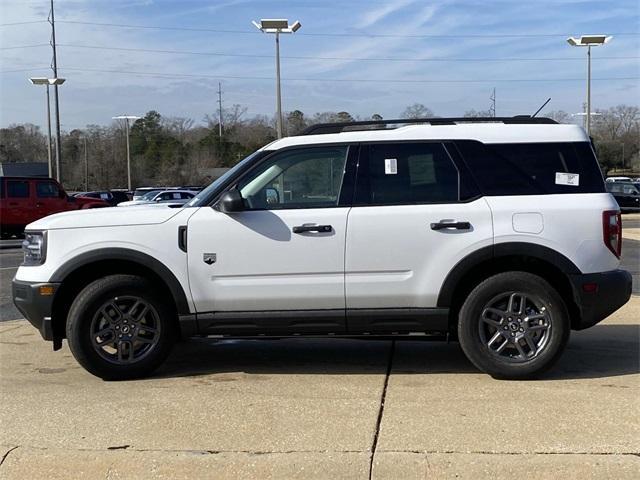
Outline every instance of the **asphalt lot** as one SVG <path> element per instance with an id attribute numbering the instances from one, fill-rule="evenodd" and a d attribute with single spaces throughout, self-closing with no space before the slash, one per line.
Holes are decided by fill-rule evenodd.
<path id="1" fill-rule="evenodd" d="M 220 341 L 196 339 L 180 344 L 165 366 L 151 379 L 128 382 L 102 382 L 79 368 L 66 346 L 57 353 L 25 322 L 9 304 L 9 282 L 19 261 L 18 251 L 0 250 L 1 299 L 0 350 L 0 478 L 324 478 L 508 478 L 525 475 L 529 478 L 638 478 L 640 474 L 640 296 L 634 295 L 631 302 L 600 325 L 573 334 L 567 350 L 555 368 L 542 381 L 500 382 L 477 371 L 465 358 L 458 345 L 444 343 L 336 340 Z M 637 294 L 640 272 L 640 229 L 625 232 L 623 267 L 633 271 Z M 625 229 L 640 221 L 636 215 L 625 219 Z"/>

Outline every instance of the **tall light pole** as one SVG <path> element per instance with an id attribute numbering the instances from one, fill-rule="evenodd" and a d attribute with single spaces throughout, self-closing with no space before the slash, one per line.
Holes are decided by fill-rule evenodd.
<path id="1" fill-rule="evenodd" d="M 60 85 L 64 83 L 66 79 L 62 78 L 32 77 L 31 76 L 30 82 L 35 85 L 46 85 L 46 91 L 47 115 L 48 139 L 47 149 L 48 157 L 48 173 L 49 177 L 53 177 L 52 158 L 52 144 L 51 125 L 50 100 L 49 85 Z M 56 163 L 56 179 L 59 180 L 60 175 L 59 160 Z"/>
<path id="2" fill-rule="evenodd" d="M 62 83 L 53 83 L 54 89 L 54 101 L 56 124 L 56 179 L 61 183 L 61 161 L 62 157 L 60 123 L 59 104 L 59 97 L 58 86 Z M 50 0 L 50 13 L 49 22 L 51 25 L 51 44 L 53 53 L 51 66 L 54 78 L 58 78 L 57 61 L 56 44 L 55 23 L 54 4 L 53 0 Z"/>
<path id="3" fill-rule="evenodd" d="M 302 27 L 301 23 L 297 21 L 290 25 L 287 19 L 261 19 L 260 22 L 252 21 L 253 25 L 264 33 L 271 33 L 275 34 L 276 53 L 276 112 L 277 138 L 282 138 L 283 132 L 283 123 L 281 103 L 280 61 L 279 42 L 279 37 L 281 33 L 290 34 L 294 33 Z"/>
<path id="4" fill-rule="evenodd" d="M 125 120 L 126 140 L 127 164 L 127 180 L 128 190 L 131 191 L 132 189 L 131 179 L 130 156 L 129 130 L 129 120 L 139 119 L 141 117 L 130 115 L 123 115 L 119 116 L 115 116 L 111 118 L 118 120 L 123 119 Z"/>
<path id="5" fill-rule="evenodd" d="M 591 119 L 591 47 L 599 46 L 608 43 L 612 38 L 612 36 L 603 35 L 597 34 L 599 35 L 584 35 L 580 37 L 571 37 L 567 38 L 567 42 L 572 46 L 583 47 L 587 47 L 587 96 L 586 119 L 586 130 L 588 135 L 590 135 Z"/>

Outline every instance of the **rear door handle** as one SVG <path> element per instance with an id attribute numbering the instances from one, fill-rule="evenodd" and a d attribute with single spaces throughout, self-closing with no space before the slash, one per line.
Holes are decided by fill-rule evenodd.
<path id="1" fill-rule="evenodd" d="M 298 234 L 308 232 L 316 232 L 327 233 L 332 231 L 332 225 L 302 225 L 300 226 L 293 226 L 292 232 Z"/>
<path id="2" fill-rule="evenodd" d="M 431 223 L 429 227 L 433 230 L 453 229 L 462 230 L 468 230 L 472 228 L 470 222 L 438 222 L 436 223 Z"/>

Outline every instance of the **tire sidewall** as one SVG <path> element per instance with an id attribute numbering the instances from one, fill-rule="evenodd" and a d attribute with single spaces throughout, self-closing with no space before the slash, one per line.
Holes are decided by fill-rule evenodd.
<path id="1" fill-rule="evenodd" d="M 541 277 L 525 272 L 507 272 L 498 274 L 483 281 L 471 292 L 460 311 L 458 323 L 458 333 L 461 347 L 471 362 L 483 371 L 497 378 L 525 379 L 538 376 L 552 366 L 561 354 L 568 340 L 570 332 L 569 318 L 565 304 L 555 289 Z M 518 363 L 501 360 L 489 352 L 481 339 L 478 325 L 482 311 L 489 301 L 501 294 L 506 294 L 513 292 L 520 292 L 539 297 L 546 307 L 551 319 L 551 332 L 547 344 L 535 358 Z"/>
<path id="2" fill-rule="evenodd" d="M 87 286 L 76 298 L 71 307 L 67 324 L 67 337 L 70 349 L 78 362 L 91 373 L 106 380 L 120 380 L 136 378 L 147 375 L 157 368 L 168 355 L 175 340 L 175 322 L 172 306 L 156 294 L 153 285 L 144 278 L 128 275 L 114 275 L 96 281 Z M 153 306 L 157 313 L 161 328 L 159 341 L 145 356 L 138 361 L 127 365 L 119 365 L 102 358 L 95 350 L 91 342 L 91 323 L 97 311 L 108 301 L 116 297 L 125 295 L 132 295 L 140 297 Z"/>

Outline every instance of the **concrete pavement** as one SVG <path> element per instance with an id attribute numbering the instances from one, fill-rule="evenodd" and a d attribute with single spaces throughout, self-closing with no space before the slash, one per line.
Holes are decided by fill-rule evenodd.
<path id="1" fill-rule="evenodd" d="M 102 382 L 79 368 L 67 349 L 54 353 L 23 320 L 0 324 L 0 455 L 6 455 L 0 467 L 0 478 L 272 478 L 368 478 L 373 449 L 372 478 L 509 478 L 526 470 L 531 478 L 636 478 L 640 472 L 640 348 L 639 339 L 640 297 L 633 297 L 632 302 L 601 325 L 573 335 L 567 352 L 545 380 L 522 382 L 496 381 L 474 369 L 456 344 L 409 342 L 329 340 L 231 341 L 192 340 L 181 345 L 154 378 L 130 382 Z"/>

